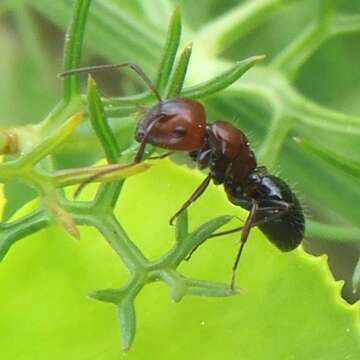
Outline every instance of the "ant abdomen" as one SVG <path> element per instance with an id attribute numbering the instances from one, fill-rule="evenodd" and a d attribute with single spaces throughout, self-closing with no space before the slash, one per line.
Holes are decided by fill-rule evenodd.
<path id="1" fill-rule="evenodd" d="M 305 225 L 305 220 L 302 207 L 298 199 L 287 183 L 281 179 L 272 175 L 268 175 L 263 180 L 266 178 L 267 185 L 272 190 L 266 201 L 268 204 L 272 202 L 279 205 L 276 210 L 269 208 L 269 210 L 260 211 L 256 220 L 259 224 L 258 226 L 260 229 L 274 245 L 282 251 L 287 252 L 293 250 L 300 245 L 304 237 Z M 266 218 L 271 219 L 273 220 L 261 222 Z M 280 216 L 277 217 L 275 212 L 278 212 Z M 259 204 L 261 207 L 261 200 Z"/>

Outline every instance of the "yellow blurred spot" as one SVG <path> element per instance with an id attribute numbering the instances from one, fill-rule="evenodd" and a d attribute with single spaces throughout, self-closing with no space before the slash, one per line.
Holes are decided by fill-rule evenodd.
<path id="1" fill-rule="evenodd" d="M 68 119 L 67 122 L 70 126 L 74 128 L 79 125 L 83 118 L 84 114 L 83 112 L 79 112 L 75 114 Z"/>
<path id="2" fill-rule="evenodd" d="M 101 182 L 106 181 L 110 181 L 122 179 L 141 173 L 147 170 L 153 166 L 153 165 L 147 162 L 141 162 L 141 163 L 133 165 L 134 164 L 122 166 L 117 167 L 119 169 L 115 169 L 110 172 L 105 174 L 99 178 Z"/>

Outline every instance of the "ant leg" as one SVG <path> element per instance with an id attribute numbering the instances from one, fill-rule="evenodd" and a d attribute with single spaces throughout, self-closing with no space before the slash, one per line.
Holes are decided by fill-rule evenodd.
<path id="1" fill-rule="evenodd" d="M 257 210 L 257 214 L 261 213 L 262 212 L 275 211 L 272 215 L 265 218 L 261 220 L 253 222 L 251 226 L 252 227 L 256 227 L 256 226 L 270 222 L 277 218 L 282 216 L 288 211 L 289 207 L 290 204 L 283 202 L 278 202 L 278 207 L 272 206 L 274 207 L 268 207 L 258 208 Z M 215 233 L 209 236 L 208 239 L 211 238 L 227 235 L 235 233 L 243 230 L 245 226 L 241 226 L 239 227 L 224 231 Z M 194 247 L 184 260 L 188 262 L 191 258 L 194 252 L 198 249 L 200 245 Z M 284 206 L 280 208 L 280 205 Z"/>
<path id="2" fill-rule="evenodd" d="M 154 94 L 161 103 L 162 99 L 159 92 L 153 83 L 150 79 L 144 72 L 141 67 L 136 64 L 132 63 L 122 63 L 120 64 L 112 64 L 93 66 L 79 68 L 68 70 L 59 74 L 58 77 L 63 77 L 83 73 L 90 73 L 102 71 L 112 70 L 116 70 L 123 67 L 128 67 L 134 71 L 143 81 L 147 86 Z"/>
<path id="3" fill-rule="evenodd" d="M 273 214 L 258 221 L 255 221 L 252 225 L 252 227 L 255 227 L 272 221 L 282 216 L 288 212 L 290 204 L 283 202 L 278 202 L 284 205 L 283 207 L 278 206 L 278 207 L 272 206 L 274 207 L 265 207 L 261 208 L 261 207 L 258 208 L 257 213 L 273 211 L 274 212 Z M 212 238 L 216 237 L 230 234 L 243 230 L 244 226 L 240 226 L 242 227 L 239 227 L 224 231 L 216 233 L 213 234 L 208 237 Z"/>
<path id="4" fill-rule="evenodd" d="M 226 235 L 241 231 L 243 230 L 243 234 L 246 230 L 247 234 L 242 235 L 240 248 L 237 255 L 233 268 L 233 272 L 231 284 L 232 289 L 234 288 L 235 278 L 235 272 L 239 262 L 241 254 L 243 250 L 244 246 L 249 234 L 250 229 L 253 227 L 270 222 L 282 216 L 287 213 L 291 205 L 291 204 L 285 202 L 277 201 L 272 201 L 278 206 L 272 206 L 259 208 L 258 206 L 254 211 L 254 204 L 246 220 L 245 225 L 235 228 L 210 235 L 208 238 L 212 238 Z M 274 211 L 273 214 L 258 221 L 254 221 L 256 215 L 262 212 L 268 212 L 270 211 Z M 186 261 L 190 260 L 190 259 L 194 252 L 198 249 L 200 245 L 194 247 L 185 259 Z M 251 214 L 253 210 L 255 213 Z M 247 227 L 247 231 L 245 228 Z"/>
<path id="5" fill-rule="evenodd" d="M 207 177 L 204 179 L 200 185 L 193 193 L 190 197 L 181 207 L 172 217 L 170 220 L 170 225 L 173 225 L 174 220 L 185 210 L 195 201 L 202 195 L 208 186 L 212 178 L 212 176 L 210 172 Z"/>
<path id="6" fill-rule="evenodd" d="M 103 170 L 89 177 L 81 183 L 74 193 L 75 200 L 79 195 L 85 186 L 94 181 L 106 175 L 125 167 L 130 167 L 136 165 L 142 161 L 144 156 L 145 150 L 151 131 L 155 124 L 163 118 L 163 114 L 160 114 L 149 126 L 144 136 L 141 141 L 139 148 L 135 156 L 133 161 L 129 164 L 125 165 L 117 164 L 112 164 L 105 166 Z"/>
<path id="7" fill-rule="evenodd" d="M 258 205 L 256 201 L 252 199 L 252 206 L 244 225 L 242 230 L 241 237 L 240 242 L 241 240 L 241 244 L 235 259 L 232 269 L 232 275 L 230 285 L 231 289 L 234 290 L 235 286 L 236 271 L 239 264 L 240 258 L 245 245 L 248 239 L 251 227 L 252 227 L 254 222 L 255 222 L 256 214 L 258 209 Z"/>

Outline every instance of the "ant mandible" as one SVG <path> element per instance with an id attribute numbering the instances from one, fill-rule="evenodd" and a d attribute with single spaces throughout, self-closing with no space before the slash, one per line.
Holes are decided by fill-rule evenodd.
<path id="1" fill-rule="evenodd" d="M 242 131 L 226 121 L 218 121 L 207 124 L 204 106 L 199 102 L 189 98 L 179 97 L 163 100 L 160 94 L 152 82 L 138 65 L 130 63 L 94 66 L 70 70 L 59 75 L 62 77 L 82 73 L 89 73 L 105 70 L 129 67 L 139 76 L 158 99 L 158 103 L 147 110 L 141 118 L 135 132 L 135 138 L 140 145 L 132 164 L 140 163 L 143 159 L 146 145 L 151 144 L 171 151 L 163 155 L 155 158 L 161 158 L 169 155 L 175 151 L 186 151 L 197 165 L 199 169 L 209 169 L 209 173 L 189 198 L 174 215 L 170 220 L 171 225 L 178 216 L 202 195 L 212 180 L 215 185 L 223 185 L 228 198 L 230 202 L 249 211 L 244 226 L 226 231 L 215 233 L 211 237 L 219 236 L 241 231 L 241 242 L 232 269 L 231 288 L 234 289 L 236 272 L 242 252 L 247 241 L 252 227 L 257 226 L 276 247 L 285 252 L 295 249 L 301 242 L 304 236 L 305 222 L 302 206 L 294 193 L 285 181 L 278 177 L 268 173 L 266 168 L 258 165 L 254 154 L 249 145 L 248 139 Z M 90 178 L 83 185 L 93 180 L 117 169 L 112 167 Z M 193 249 L 188 258 L 197 250 Z"/>

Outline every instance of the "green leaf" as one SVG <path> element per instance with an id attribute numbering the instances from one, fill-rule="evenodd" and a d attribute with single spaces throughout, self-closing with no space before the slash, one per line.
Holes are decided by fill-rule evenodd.
<path id="1" fill-rule="evenodd" d="M 65 38 L 64 59 L 63 71 L 74 69 L 79 67 L 80 63 L 85 29 L 88 12 L 91 0 L 76 0 L 73 17 Z M 79 76 L 74 75 L 64 78 L 64 100 L 69 101 L 74 97 L 80 94 L 80 83 Z"/>
<path id="2" fill-rule="evenodd" d="M 183 87 L 184 82 L 191 55 L 192 49 L 192 44 L 189 44 L 183 51 L 181 55 L 169 82 L 169 85 L 167 93 L 166 98 L 170 98 L 179 96 Z"/>
<path id="3" fill-rule="evenodd" d="M 196 99 L 201 98 L 212 95 L 224 89 L 229 86 L 240 78 L 243 74 L 260 61 L 264 59 L 264 56 L 254 56 L 239 62 L 235 65 L 221 74 L 214 78 L 201 84 L 186 88 L 182 92 L 182 96 Z"/>
<path id="4" fill-rule="evenodd" d="M 180 40 L 181 34 L 181 16 L 180 9 L 181 8 L 177 7 L 174 12 L 171 18 L 164 50 L 161 61 L 159 66 L 157 78 L 155 83 L 158 90 L 161 94 L 166 87 L 168 82 L 169 78 L 176 56 Z"/>
<path id="5" fill-rule="evenodd" d="M 318 359 L 335 360 L 360 358 L 358 306 L 346 304 L 340 295 L 342 284 L 335 281 L 329 272 L 326 259 L 313 257 L 305 253 L 301 247 L 290 253 L 281 253 L 256 229 L 252 230 L 237 276 L 237 284 L 242 290 L 239 295 L 225 298 L 188 297 L 179 304 L 169 303 L 167 287 L 162 284 L 150 284 L 136 299 L 137 334 L 129 354 L 123 355 L 119 346 L 119 328 L 114 307 L 87 299 L 85 295 L 95 288 L 112 288 L 127 281 L 128 272 L 99 233 L 88 227 L 82 227 L 82 241 L 72 242 L 59 227 L 51 227 L 44 232 L 32 235 L 25 241 L 18 242 L 16 246 L 0 265 L 0 344 L 3 359 L 35 360 L 54 360 L 72 358 L 95 358 L 100 354 L 106 354 L 106 360 L 125 359 L 148 359 L 150 350 L 152 358 L 159 360 L 193 358 L 195 350 L 197 359 L 250 359 Z M 168 220 L 203 177 L 202 173 L 171 164 L 166 159 L 150 170 L 126 181 L 116 214 L 135 243 L 152 259 L 158 259 L 171 245 L 174 229 L 168 225 Z M 180 271 L 185 275 L 200 279 L 227 283 L 238 244 L 238 234 L 208 240 L 188 262 L 181 264 Z M 220 214 L 232 214 L 243 218 L 245 212 L 229 203 L 221 186 L 211 185 L 207 191 L 188 211 L 191 230 Z M 123 324 L 132 324 L 133 310 L 130 303 L 129 309 L 123 312 Z M 133 330 L 129 325 L 122 336 L 131 339 Z M 22 336 L 19 350 L 19 333 L 26 334 Z"/>
<path id="6" fill-rule="evenodd" d="M 295 141 L 304 149 L 310 153 L 320 158 L 329 164 L 346 173 L 349 175 L 353 176 L 357 179 L 360 179 L 360 162 L 354 161 L 343 157 L 327 149 L 325 149 L 315 144 L 305 140 L 301 139 L 295 138 Z"/>

